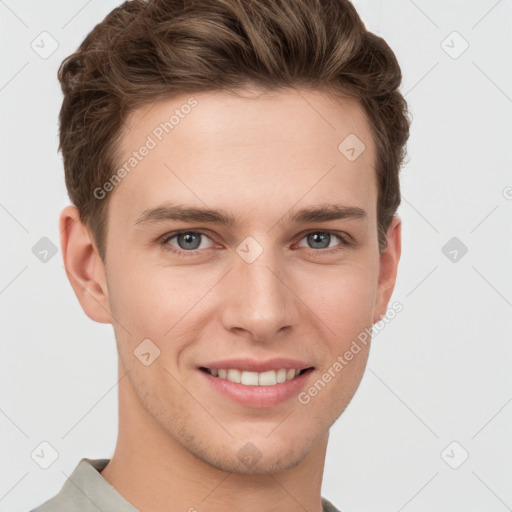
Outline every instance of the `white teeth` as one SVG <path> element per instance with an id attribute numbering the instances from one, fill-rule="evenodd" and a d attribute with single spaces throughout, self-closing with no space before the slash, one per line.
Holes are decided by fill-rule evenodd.
<path id="1" fill-rule="evenodd" d="M 241 381 L 241 374 L 240 370 L 234 369 L 228 369 L 227 372 L 227 380 L 232 381 L 230 382 L 240 383 Z"/>
<path id="2" fill-rule="evenodd" d="M 263 372 L 259 374 L 258 381 L 259 381 L 259 385 L 264 386 L 274 385 L 278 382 L 277 381 L 276 371 L 271 371 Z"/>
<path id="3" fill-rule="evenodd" d="M 241 383 L 247 385 L 258 385 L 258 372 L 243 371 L 241 375 Z"/>
<path id="4" fill-rule="evenodd" d="M 208 369 L 208 372 L 212 375 L 222 379 L 226 379 L 232 382 L 252 386 L 256 385 L 265 386 L 269 386 L 285 382 L 293 379 L 300 374 L 300 369 L 286 369 L 272 370 L 263 372 L 243 371 L 236 369 Z"/>
<path id="5" fill-rule="evenodd" d="M 287 373 L 286 369 L 279 369 L 276 373 L 277 379 L 277 383 L 282 383 L 286 381 Z"/>

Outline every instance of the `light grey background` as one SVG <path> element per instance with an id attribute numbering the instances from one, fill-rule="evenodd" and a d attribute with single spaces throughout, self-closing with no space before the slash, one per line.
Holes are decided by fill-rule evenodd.
<path id="1" fill-rule="evenodd" d="M 420 511 L 500 512 L 512 509 L 512 374 L 511 370 L 512 256 L 512 1 L 360 0 L 354 2 L 369 29 L 384 37 L 396 53 L 404 74 L 403 89 L 413 117 L 408 162 L 402 173 L 403 203 L 398 211 L 403 221 L 403 251 L 393 300 L 402 302 L 404 310 L 375 337 L 365 376 L 351 404 L 332 429 L 324 477 L 323 494 L 345 512 L 377 510 L 383 512 Z M 81 457 L 111 458 L 117 436 L 117 375 L 115 342 L 111 326 L 91 322 L 82 311 L 63 270 L 57 221 L 60 210 L 68 203 L 57 133 L 61 94 L 55 74 L 61 61 L 118 2 L 94 0 L 40 2 L 0 0 L 2 58 L 0 82 L 2 160 L 0 196 L 0 220 L 4 236 L 0 277 L 0 309 L 2 328 L 0 384 L 0 511 L 24 512 L 56 494 Z M 60 455 L 48 469 L 42 469 L 30 456 L 46 440 Z M 45 236 L 55 244 L 59 251 L 44 264 L 31 250 Z M 55 52 L 43 59 L 39 54 L 52 50 L 52 38 L 59 44 Z M 442 248 L 455 236 L 458 246 Z M 462 257 L 461 242 L 469 249 Z"/>

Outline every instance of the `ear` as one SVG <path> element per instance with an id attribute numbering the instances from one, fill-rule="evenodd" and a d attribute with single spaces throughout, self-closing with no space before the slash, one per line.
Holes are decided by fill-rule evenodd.
<path id="1" fill-rule="evenodd" d="M 375 312 L 373 322 L 376 323 L 385 315 L 388 305 L 390 299 L 395 286 L 398 265 L 401 253 L 401 219 L 396 215 L 394 215 L 387 232 L 387 246 L 380 255 L 379 277 Z"/>
<path id="2" fill-rule="evenodd" d="M 61 250 L 65 269 L 71 285 L 84 311 L 90 319 L 100 323 L 112 323 L 108 300 L 108 291 L 106 283 L 104 265 L 98 253 L 92 236 L 81 221 L 76 206 L 69 205 L 61 212 L 59 220 Z"/>

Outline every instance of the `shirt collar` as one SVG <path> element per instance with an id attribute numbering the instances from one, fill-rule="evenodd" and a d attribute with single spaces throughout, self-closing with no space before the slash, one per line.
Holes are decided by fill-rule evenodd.
<path id="1" fill-rule="evenodd" d="M 107 465 L 111 459 L 96 459 L 82 458 L 75 469 L 65 482 L 58 496 L 59 500 L 62 499 L 62 503 L 71 504 L 83 507 L 84 512 L 103 510 L 115 512 L 141 512 L 131 504 L 112 486 L 102 477 L 100 473 Z M 339 512 L 329 501 L 322 497 L 322 503 L 324 512 Z"/>
<path id="2" fill-rule="evenodd" d="M 112 486 L 101 476 L 100 471 L 104 469 L 111 459 L 96 459 L 82 458 L 72 473 L 65 482 L 59 494 L 59 498 L 62 498 L 63 503 L 75 504 L 79 504 L 84 507 L 84 511 L 89 510 L 96 512 L 99 510 L 106 510 L 114 512 L 140 512 L 132 505 Z"/>

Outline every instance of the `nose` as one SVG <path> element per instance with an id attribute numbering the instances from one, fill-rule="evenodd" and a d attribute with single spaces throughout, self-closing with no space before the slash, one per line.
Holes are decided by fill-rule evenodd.
<path id="1" fill-rule="evenodd" d="M 250 263 L 237 256 L 233 264 L 233 268 L 224 281 L 226 299 L 223 304 L 221 319 L 225 329 L 238 335 L 244 333 L 254 341 L 265 343 L 275 341 L 277 335 L 281 336 L 286 331 L 292 330 L 298 323 L 300 316 L 299 306 L 300 302 L 293 292 L 293 277 L 290 272 L 286 270 L 286 262 L 272 254 L 267 248 L 256 260 Z"/>

